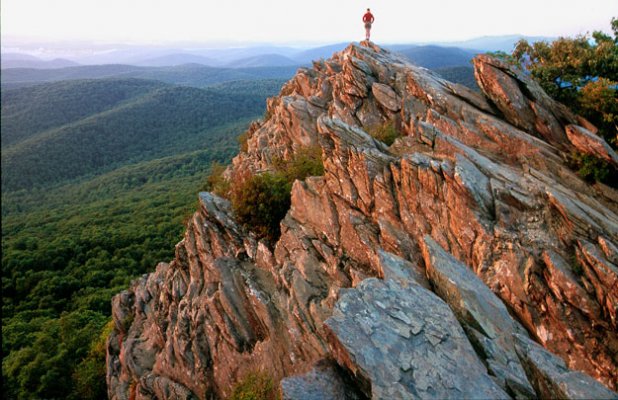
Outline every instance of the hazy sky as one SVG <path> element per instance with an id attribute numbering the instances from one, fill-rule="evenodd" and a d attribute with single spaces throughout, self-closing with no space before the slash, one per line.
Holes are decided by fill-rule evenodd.
<path id="1" fill-rule="evenodd" d="M 518 33 L 526 35 L 569 36 L 599 29 L 609 32 L 609 22 L 612 16 L 618 16 L 618 0 L 380 0 L 306 0 L 300 1 L 284 0 L 1 0 L 1 30 L 3 41 L 14 38 L 42 40 L 76 40 L 149 44 L 183 41 L 207 42 L 211 41 L 274 42 L 290 44 L 296 42 L 330 43 L 363 39 L 364 30 L 360 21 L 366 7 L 371 7 L 376 18 L 371 38 L 379 43 L 463 40 L 480 36 Z"/>

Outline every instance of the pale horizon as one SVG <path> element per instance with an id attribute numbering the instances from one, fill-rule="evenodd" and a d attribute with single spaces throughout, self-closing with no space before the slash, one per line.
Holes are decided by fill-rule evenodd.
<path id="1" fill-rule="evenodd" d="M 177 44 L 269 44 L 287 46 L 307 46 L 361 40 L 364 32 L 360 20 L 366 8 L 370 7 L 376 18 L 371 38 L 378 43 L 421 43 L 462 41 L 478 37 L 512 35 L 557 37 L 585 34 L 597 30 L 610 32 L 610 19 L 618 16 L 618 0 L 588 0 L 582 8 L 582 2 L 574 0 L 520 0 L 515 8 L 506 2 L 485 0 L 439 0 L 421 3 L 395 4 L 340 0 L 336 2 L 321 0 L 298 4 L 282 0 L 266 0 L 260 3 L 241 0 L 215 3 L 207 1 L 187 0 L 110 0 L 103 2 L 95 0 L 3 0 L 1 4 L 2 49 L 16 43 L 46 43 L 51 45 L 72 42 L 95 45 L 118 44 L 162 46 Z"/>

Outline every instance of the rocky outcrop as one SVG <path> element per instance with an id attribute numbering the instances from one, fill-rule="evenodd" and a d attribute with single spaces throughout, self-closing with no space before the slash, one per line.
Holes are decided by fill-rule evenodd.
<path id="1" fill-rule="evenodd" d="M 344 289 L 331 317 L 325 323 L 331 331 L 332 351 L 339 363 L 347 367 L 364 385 L 373 398 L 381 399 L 432 398 L 508 398 L 507 394 L 490 377 L 449 307 L 435 295 L 412 281 L 405 287 L 394 281 L 371 278 L 363 281 L 353 289 Z"/>
<path id="2" fill-rule="evenodd" d="M 575 149 L 611 161 L 616 155 L 595 133 L 591 125 L 548 97 L 533 81 L 485 55 L 475 58 L 475 72 L 482 94 L 451 83 L 366 41 L 298 72 L 268 104 L 265 120 L 253 124 L 248 131 L 248 150 L 235 158 L 227 176 L 270 170 L 274 159 L 288 159 L 303 146 L 321 146 L 325 175 L 294 182 L 290 210 L 281 222 L 281 236 L 272 248 L 235 223 L 228 202 L 208 193 L 200 193 L 200 208 L 189 222 L 184 239 L 176 246 L 176 259 L 137 281 L 113 300 L 115 328 L 108 342 L 107 375 L 110 398 L 227 398 L 235 384 L 254 371 L 264 371 L 281 384 L 283 398 L 341 398 L 341 387 L 349 398 L 486 398 L 583 397 L 616 398 L 618 335 L 618 193 L 609 187 L 584 183 L 565 163 L 565 155 Z M 380 125 L 391 125 L 402 135 L 390 147 L 367 134 Z"/>

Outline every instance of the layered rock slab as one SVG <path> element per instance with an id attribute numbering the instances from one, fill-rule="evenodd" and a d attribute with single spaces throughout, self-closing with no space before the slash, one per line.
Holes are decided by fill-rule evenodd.
<path id="1" fill-rule="evenodd" d="M 531 381 L 534 385 L 540 398 L 581 399 L 618 399 L 618 394 L 605 388 L 589 376 L 580 372 L 569 370 L 563 360 L 547 351 L 525 336 L 515 334 L 516 349 Z"/>
<path id="2" fill-rule="evenodd" d="M 405 287 L 393 280 L 383 281 L 374 278 L 365 280 L 354 289 L 345 289 L 326 324 L 332 332 L 331 347 L 340 364 L 344 365 L 369 387 L 374 399 L 457 398 L 484 399 L 491 398 L 507 398 L 508 396 L 488 375 L 485 367 L 478 358 L 473 348 L 449 307 L 433 293 L 412 282 Z"/>

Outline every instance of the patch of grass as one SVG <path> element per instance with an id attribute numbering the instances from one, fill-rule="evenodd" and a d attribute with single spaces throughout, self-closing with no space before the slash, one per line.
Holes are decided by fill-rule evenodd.
<path id="1" fill-rule="evenodd" d="M 240 151 L 245 153 L 248 152 L 248 131 L 246 131 L 239 135 L 237 139 L 240 147 Z"/>
<path id="2" fill-rule="evenodd" d="M 570 162 L 571 166 L 577 173 L 580 177 L 589 182 L 601 182 L 614 188 L 618 188 L 618 170 L 607 162 L 606 161 L 588 154 L 578 153 L 574 153 L 571 157 Z"/>
<path id="3" fill-rule="evenodd" d="M 218 162 L 213 162 L 211 166 L 210 172 L 206 179 L 206 183 L 203 187 L 203 190 L 211 192 L 217 195 L 225 198 L 229 198 L 229 194 L 231 186 L 230 181 L 224 177 L 224 173 L 226 169 L 226 166 Z"/>
<path id="4" fill-rule="evenodd" d="M 397 129 L 393 121 L 388 121 L 380 125 L 376 125 L 368 128 L 367 132 L 376 139 L 381 141 L 388 146 L 392 145 L 397 138 L 401 137 L 401 133 Z"/>
<path id="5" fill-rule="evenodd" d="M 292 182 L 297 179 L 302 180 L 309 176 L 322 176 L 324 173 L 324 168 L 322 158 L 322 151 L 320 145 L 315 145 L 313 146 L 308 146 L 297 149 L 297 150 L 292 159 L 288 160 L 277 159 L 273 160 L 273 163 L 277 172 L 281 173 L 286 177 L 288 181 Z"/>
<path id="6" fill-rule="evenodd" d="M 273 161 L 274 171 L 253 175 L 247 174 L 234 177 L 229 184 L 228 193 L 236 219 L 244 226 L 254 232 L 260 238 L 266 238 L 273 243 L 280 237 L 280 222 L 285 216 L 291 205 L 291 190 L 294 180 L 302 180 L 309 176 L 318 176 L 323 175 L 324 171 L 321 155 L 321 148 L 317 146 L 309 146 L 297 150 L 293 158 L 289 160 L 277 159 Z M 216 183 L 220 181 L 218 177 L 213 176 L 212 180 Z"/>
<path id="7" fill-rule="evenodd" d="M 273 242 L 277 240 L 280 234 L 279 222 L 283 219 L 291 204 L 291 184 L 283 174 L 266 172 L 261 174 L 247 176 L 241 179 L 235 179 L 230 190 L 230 198 L 235 217 L 242 225 L 256 233 L 259 238 L 266 238 Z"/>
<path id="8" fill-rule="evenodd" d="M 273 380 L 266 372 L 254 372 L 247 375 L 242 381 L 237 384 L 232 393 L 230 400 L 280 400 L 281 397 Z"/>

